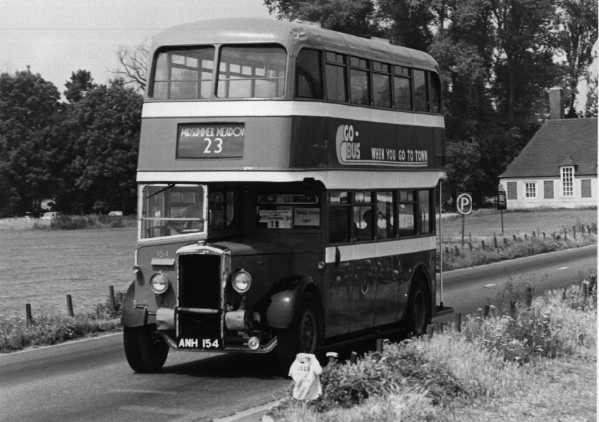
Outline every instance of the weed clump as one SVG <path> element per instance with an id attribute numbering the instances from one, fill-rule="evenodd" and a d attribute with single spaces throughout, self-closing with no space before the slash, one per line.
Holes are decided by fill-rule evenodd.
<path id="1" fill-rule="evenodd" d="M 459 383 L 443 365 L 427 358 L 415 343 L 408 341 L 397 344 L 391 345 L 382 352 L 372 352 L 367 354 L 355 363 L 338 364 L 326 367 L 321 377 L 323 388 L 323 396 L 314 402 L 313 406 L 316 411 L 323 412 L 337 407 L 348 408 L 362 403 L 367 399 L 388 394 L 394 391 L 418 388 L 426 390 L 426 395 L 434 405 L 442 403 L 447 403 L 465 392 Z"/>

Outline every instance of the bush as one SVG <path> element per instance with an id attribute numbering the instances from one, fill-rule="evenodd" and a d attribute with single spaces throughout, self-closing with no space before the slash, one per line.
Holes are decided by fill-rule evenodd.
<path id="1" fill-rule="evenodd" d="M 320 412 L 337 407 L 351 407 L 362 403 L 370 397 L 382 396 L 398 389 L 411 388 L 417 386 L 426 390 L 426 394 L 433 404 L 446 403 L 465 392 L 462 387 L 443 365 L 427 358 L 419 348 L 412 341 L 405 341 L 399 344 L 390 345 L 382 353 L 376 352 L 367 353 L 363 358 L 354 363 L 337 364 L 330 367 L 326 366 L 321 377 L 323 389 L 323 396 L 314 402 L 313 407 Z"/>
<path id="2" fill-rule="evenodd" d="M 33 324 L 28 327 L 25 320 L 20 317 L 13 317 L 0 321 L 0 352 L 8 352 L 22 349 L 29 346 L 54 344 L 96 333 L 110 331 L 114 330 L 120 326 L 120 321 L 117 319 L 108 320 L 98 319 L 90 315 L 77 315 L 74 317 L 68 317 L 57 315 L 42 315 L 35 318 Z"/>
<path id="3" fill-rule="evenodd" d="M 92 228 L 119 228 L 129 226 L 134 226 L 136 220 L 134 216 L 120 216 L 98 215 L 94 214 L 88 215 L 66 215 L 60 214 L 52 219 L 50 223 L 46 224 L 41 222 L 36 222 L 33 227 L 36 229 L 65 230 L 70 230 Z"/>

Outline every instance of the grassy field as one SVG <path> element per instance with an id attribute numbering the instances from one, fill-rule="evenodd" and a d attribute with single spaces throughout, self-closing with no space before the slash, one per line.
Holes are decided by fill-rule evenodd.
<path id="1" fill-rule="evenodd" d="M 97 303 L 104 302 L 110 285 L 114 285 L 116 291 L 126 289 L 132 278 L 131 271 L 135 241 L 135 228 L 121 229 L 49 230 L 10 230 L 0 231 L 0 244 L 4 245 L 0 260 L 0 318 L 16 313 L 23 314 L 26 302 L 32 305 L 34 315 L 43 311 L 66 312 L 66 294 L 71 294 L 76 312 L 92 310 Z"/>

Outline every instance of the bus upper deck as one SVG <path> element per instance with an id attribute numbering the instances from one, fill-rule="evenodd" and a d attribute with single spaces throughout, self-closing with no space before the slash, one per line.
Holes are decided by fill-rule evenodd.
<path id="1" fill-rule="evenodd" d="M 151 77 L 144 107 L 138 173 L 138 181 L 188 181 L 199 176 L 221 180 L 278 181 L 288 182 L 314 178 L 336 187 L 358 170 L 379 170 L 391 172 L 376 183 L 392 180 L 389 186 L 397 187 L 398 171 L 402 172 L 402 185 L 434 186 L 441 175 L 444 121 L 441 113 L 440 87 L 436 62 L 426 53 L 385 43 L 330 31 L 309 25 L 258 19 L 228 19 L 186 24 L 163 32 L 155 40 Z"/>

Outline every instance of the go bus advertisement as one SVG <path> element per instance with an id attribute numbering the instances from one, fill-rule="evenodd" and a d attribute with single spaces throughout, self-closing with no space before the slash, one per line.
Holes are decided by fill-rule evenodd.
<path id="1" fill-rule="evenodd" d="M 292 147 L 292 167 L 327 167 L 332 168 L 350 166 L 382 166 L 411 169 L 422 169 L 441 168 L 443 127 L 408 126 L 360 121 L 350 121 L 343 119 L 304 117 L 297 117 L 294 121 Z"/>

